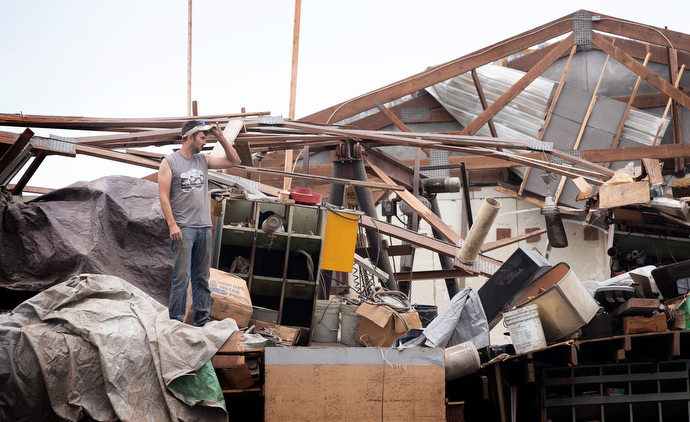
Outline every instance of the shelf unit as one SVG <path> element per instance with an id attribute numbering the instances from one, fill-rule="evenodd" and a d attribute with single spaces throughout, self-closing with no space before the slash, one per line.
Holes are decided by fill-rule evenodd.
<path id="1" fill-rule="evenodd" d="M 690 420 L 690 385 L 688 377 L 688 360 L 674 360 L 672 361 L 645 362 L 551 368 L 543 369 L 544 413 L 544 420 L 577 422 L 591 421 L 670 422 Z"/>
<path id="2" fill-rule="evenodd" d="M 299 328 L 301 332 L 298 344 L 307 346 L 311 342 L 313 319 L 317 294 L 317 284 L 323 246 L 323 237 L 325 230 L 326 211 L 316 206 L 247 200 L 225 199 L 221 205 L 221 213 L 216 222 L 216 231 L 212 262 L 212 267 L 232 273 L 246 280 L 253 305 L 278 311 L 278 325 Z M 283 231 L 268 233 L 259 226 L 270 212 L 283 217 L 286 223 Z M 245 271 L 240 270 L 241 265 L 232 265 L 238 257 L 242 257 L 248 265 Z"/>

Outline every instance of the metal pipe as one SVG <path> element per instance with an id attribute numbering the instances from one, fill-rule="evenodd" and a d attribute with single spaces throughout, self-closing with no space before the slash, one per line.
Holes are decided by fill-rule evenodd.
<path id="1" fill-rule="evenodd" d="M 448 293 L 451 299 L 460 291 L 458 278 L 446 278 L 445 282 Z M 450 257 L 442 254 L 438 254 L 440 264 L 443 270 L 453 269 L 453 259 Z M 434 214 L 441 218 L 440 207 L 436 197 L 430 200 L 430 208 Z M 441 240 L 446 240 L 441 235 L 441 234 L 432 228 L 434 238 Z"/>
<path id="2" fill-rule="evenodd" d="M 344 185 L 334 183 L 330 183 L 328 202 L 329 203 L 337 207 L 342 207 L 344 191 Z M 334 277 L 334 272 L 331 270 L 322 270 L 323 276 L 323 287 L 325 291 L 322 292 L 319 288 L 319 293 L 318 298 L 322 300 L 328 300 L 329 296 L 330 296 L 331 282 Z M 343 172 L 343 162 L 338 160 L 339 161 L 333 161 L 332 170 L 332 177 L 337 178 L 342 178 Z"/>
<path id="3" fill-rule="evenodd" d="M 457 257 L 460 262 L 470 265 L 473 264 L 486 237 L 501 206 L 500 202 L 493 198 L 485 198 L 477 217 L 477 221 L 473 224 L 463 245 L 459 252 Z"/>

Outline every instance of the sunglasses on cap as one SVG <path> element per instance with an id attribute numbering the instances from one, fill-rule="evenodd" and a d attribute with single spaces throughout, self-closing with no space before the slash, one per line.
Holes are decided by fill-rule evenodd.
<path id="1" fill-rule="evenodd" d="M 188 131 L 183 135 L 183 139 L 190 135 L 192 135 L 200 131 L 202 131 L 206 132 L 211 130 L 213 126 L 209 125 L 205 125 L 205 121 L 200 121 L 200 124 L 194 127 Z"/>

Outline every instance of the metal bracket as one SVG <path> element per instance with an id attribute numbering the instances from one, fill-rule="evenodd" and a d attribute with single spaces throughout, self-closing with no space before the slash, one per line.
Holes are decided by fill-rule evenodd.
<path id="1" fill-rule="evenodd" d="M 586 51 L 588 50 L 592 50 L 593 46 L 592 37 L 592 19 L 591 12 L 587 11 L 574 12 L 573 21 L 573 44 L 582 46 L 582 50 Z"/>
<path id="2" fill-rule="evenodd" d="M 281 126 L 285 124 L 285 122 L 282 116 L 282 115 L 277 116 L 273 116 L 259 115 L 258 118 L 258 122 L 260 125 L 269 126 Z"/>
<path id="3" fill-rule="evenodd" d="M 551 142 L 547 142 L 535 140 L 529 140 L 528 143 L 528 148 L 532 150 L 540 151 L 545 152 L 549 152 L 553 150 L 553 143 Z"/>

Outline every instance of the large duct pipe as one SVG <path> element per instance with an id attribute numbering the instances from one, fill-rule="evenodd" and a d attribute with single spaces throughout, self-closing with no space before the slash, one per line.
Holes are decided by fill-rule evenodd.
<path id="1" fill-rule="evenodd" d="M 457 257 L 460 262 L 467 265 L 473 264 L 488 233 L 491 228 L 501 206 L 500 202 L 493 198 L 485 198 L 485 200 L 480 208 L 476 221 L 474 222 L 462 247 L 458 253 Z"/>
<path id="2" fill-rule="evenodd" d="M 375 265 L 389 275 L 387 286 L 390 290 L 398 291 L 398 284 L 391 266 L 389 256 L 387 250 L 381 247 L 381 240 L 378 232 L 373 230 L 367 230 L 367 235 L 374 257 L 377 257 Z M 374 202 L 369 188 L 359 187 L 354 187 L 360 207 L 366 214 L 373 218 L 378 218 Z M 352 161 L 352 167 L 354 179 L 362 181 L 368 181 L 364 164 L 361 160 Z"/>
<path id="3" fill-rule="evenodd" d="M 328 203 L 329 203 L 337 207 L 341 207 L 343 202 L 344 188 L 342 184 L 331 183 L 329 189 Z M 333 161 L 332 166 L 332 177 L 340 179 L 343 175 L 343 165 L 344 165 L 342 161 Z"/>
<path id="4" fill-rule="evenodd" d="M 448 293 L 451 299 L 460 291 L 458 279 L 454 278 L 447 278 L 445 281 Z M 442 269 L 447 270 L 453 268 L 453 258 L 442 254 L 437 254 Z M 440 208 L 436 196 L 430 200 L 431 209 L 434 214 L 441 218 Z M 440 240 L 445 240 L 439 232 L 432 228 L 433 237 Z"/>
<path id="5" fill-rule="evenodd" d="M 342 207 L 344 191 L 344 185 L 332 183 L 329 189 L 328 203 L 329 203 L 337 207 Z M 327 300 L 330 296 L 331 282 L 335 273 L 330 270 L 322 270 L 324 291 L 323 292 L 319 289 L 318 299 Z M 343 161 L 333 161 L 332 170 L 332 178 L 342 178 L 343 172 Z"/>

